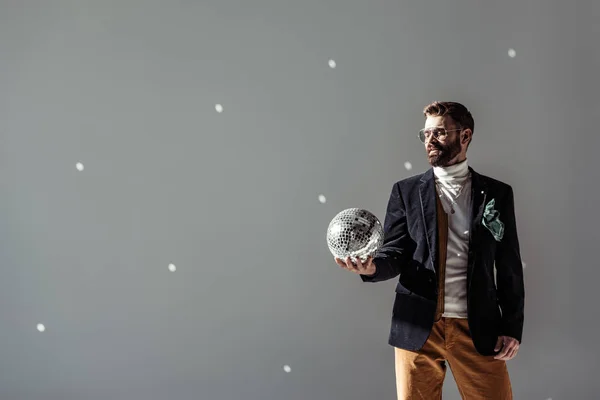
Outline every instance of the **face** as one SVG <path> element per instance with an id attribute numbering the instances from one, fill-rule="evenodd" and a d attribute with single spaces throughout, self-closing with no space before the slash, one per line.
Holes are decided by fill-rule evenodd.
<path id="1" fill-rule="evenodd" d="M 467 141 L 461 139 L 461 135 L 470 132 L 468 128 L 462 131 L 454 130 L 458 128 L 450 117 L 428 116 L 425 123 L 425 128 L 442 127 L 448 130 L 448 134 L 444 140 L 439 140 L 432 136 L 424 144 L 429 163 L 435 167 L 446 167 L 466 160 L 466 147 Z"/>

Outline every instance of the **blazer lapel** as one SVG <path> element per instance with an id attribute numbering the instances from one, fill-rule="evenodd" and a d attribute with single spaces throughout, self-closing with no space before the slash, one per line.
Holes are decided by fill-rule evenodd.
<path id="1" fill-rule="evenodd" d="M 435 183 L 433 172 L 433 168 L 430 169 L 424 173 L 420 180 L 419 195 L 421 206 L 421 216 L 429 249 L 431 264 L 429 269 L 436 271 L 435 266 L 438 260 L 437 235 L 438 226 L 437 217 L 437 207 Z M 471 174 L 471 202 L 472 208 L 470 228 L 468 274 L 472 273 L 474 262 L 475 250 L 479 242 L 481 223 L 487 197 L 487 185 L 485 180 L 476 171 L 469 167 Z"/>
<path id="2" fill-rule="evenodd" d="M 435 265 L 436 265 L 438 256 L 437 245 L 437 234 L 438 226 L 436 209 L 437 205 L 436 198 L 435 181 L 433 173 L 433 168 L 431 168 L 424 173 L 420 180 L 419 193 L 421 208 L 421 214 L 423 225 L 425 229 L 425 234 L 428 244 L 431 263 L 430 270 L 436 271 Z"/>
<path id="3" fill-rule="evenodd" d="M 476 250 L 478 246 L 481 235 L 480 234 L 480 230 L 482 226 L 481 222 L 486 203 L 488 188 L 485 179 L 470 167 L 469 168 L 471 175 L 471 189 L 472 217 L 470 227 L 468 272 L 469 278 L 473 270 L 475 258 L 477 254 Z M 469 287 L 472 280 L 473 279 L 469 279 Z"/>

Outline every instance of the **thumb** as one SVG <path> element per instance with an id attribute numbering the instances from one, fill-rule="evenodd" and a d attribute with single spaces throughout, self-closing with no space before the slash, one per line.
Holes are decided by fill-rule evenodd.
<path id="1" fill-rule="evenodd" d="M 503 339 L 502 337 L 498 337 L 498 339 L 496 345 L 494 349 L 494 351 L 499 351 L 501 349 L 503 341 Z"/>

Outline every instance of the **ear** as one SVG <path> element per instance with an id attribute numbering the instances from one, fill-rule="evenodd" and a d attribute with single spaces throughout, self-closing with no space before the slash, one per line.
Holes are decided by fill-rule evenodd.
<path id="1" fill-rule="evenodd" d="M 467 129 L 465 130 L 464 130 L 461 136 L 461 142 L 464 143 L 468 143 L 472 134 L 472 133 L 471 129 Z"/>

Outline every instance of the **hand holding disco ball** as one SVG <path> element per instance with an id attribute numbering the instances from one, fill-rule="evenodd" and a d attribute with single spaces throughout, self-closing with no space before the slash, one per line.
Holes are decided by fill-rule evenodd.
<path id="1" fill-rule="evenodd" d="M 376 271 L 376 267 L 372 260 L 372 256 L 369 256 L 364 264 L 361 262 L 360 258 L 356 259 L 356 262 L 353 262 L 351 258 L 347 256 L 346 260 L 336 257 L 334 258 L 337 264 L 341 267 L 355 273 L 362 275 L 374 275 Z"/>
<path id="2" fill-rule="evenodd" d="M 383 243 L 384 235 L 382 225 L 375 215 L 366 210 L 357 208 L 350 208 L 339 213 L 332 219 L 327 230 L 327 243 L 330 251 L 333 255 L 338 265 L 353 272 L 365 275 L 371 275 L 375 273 L 375 266 L 372 261 L 372 258 Z"/>

